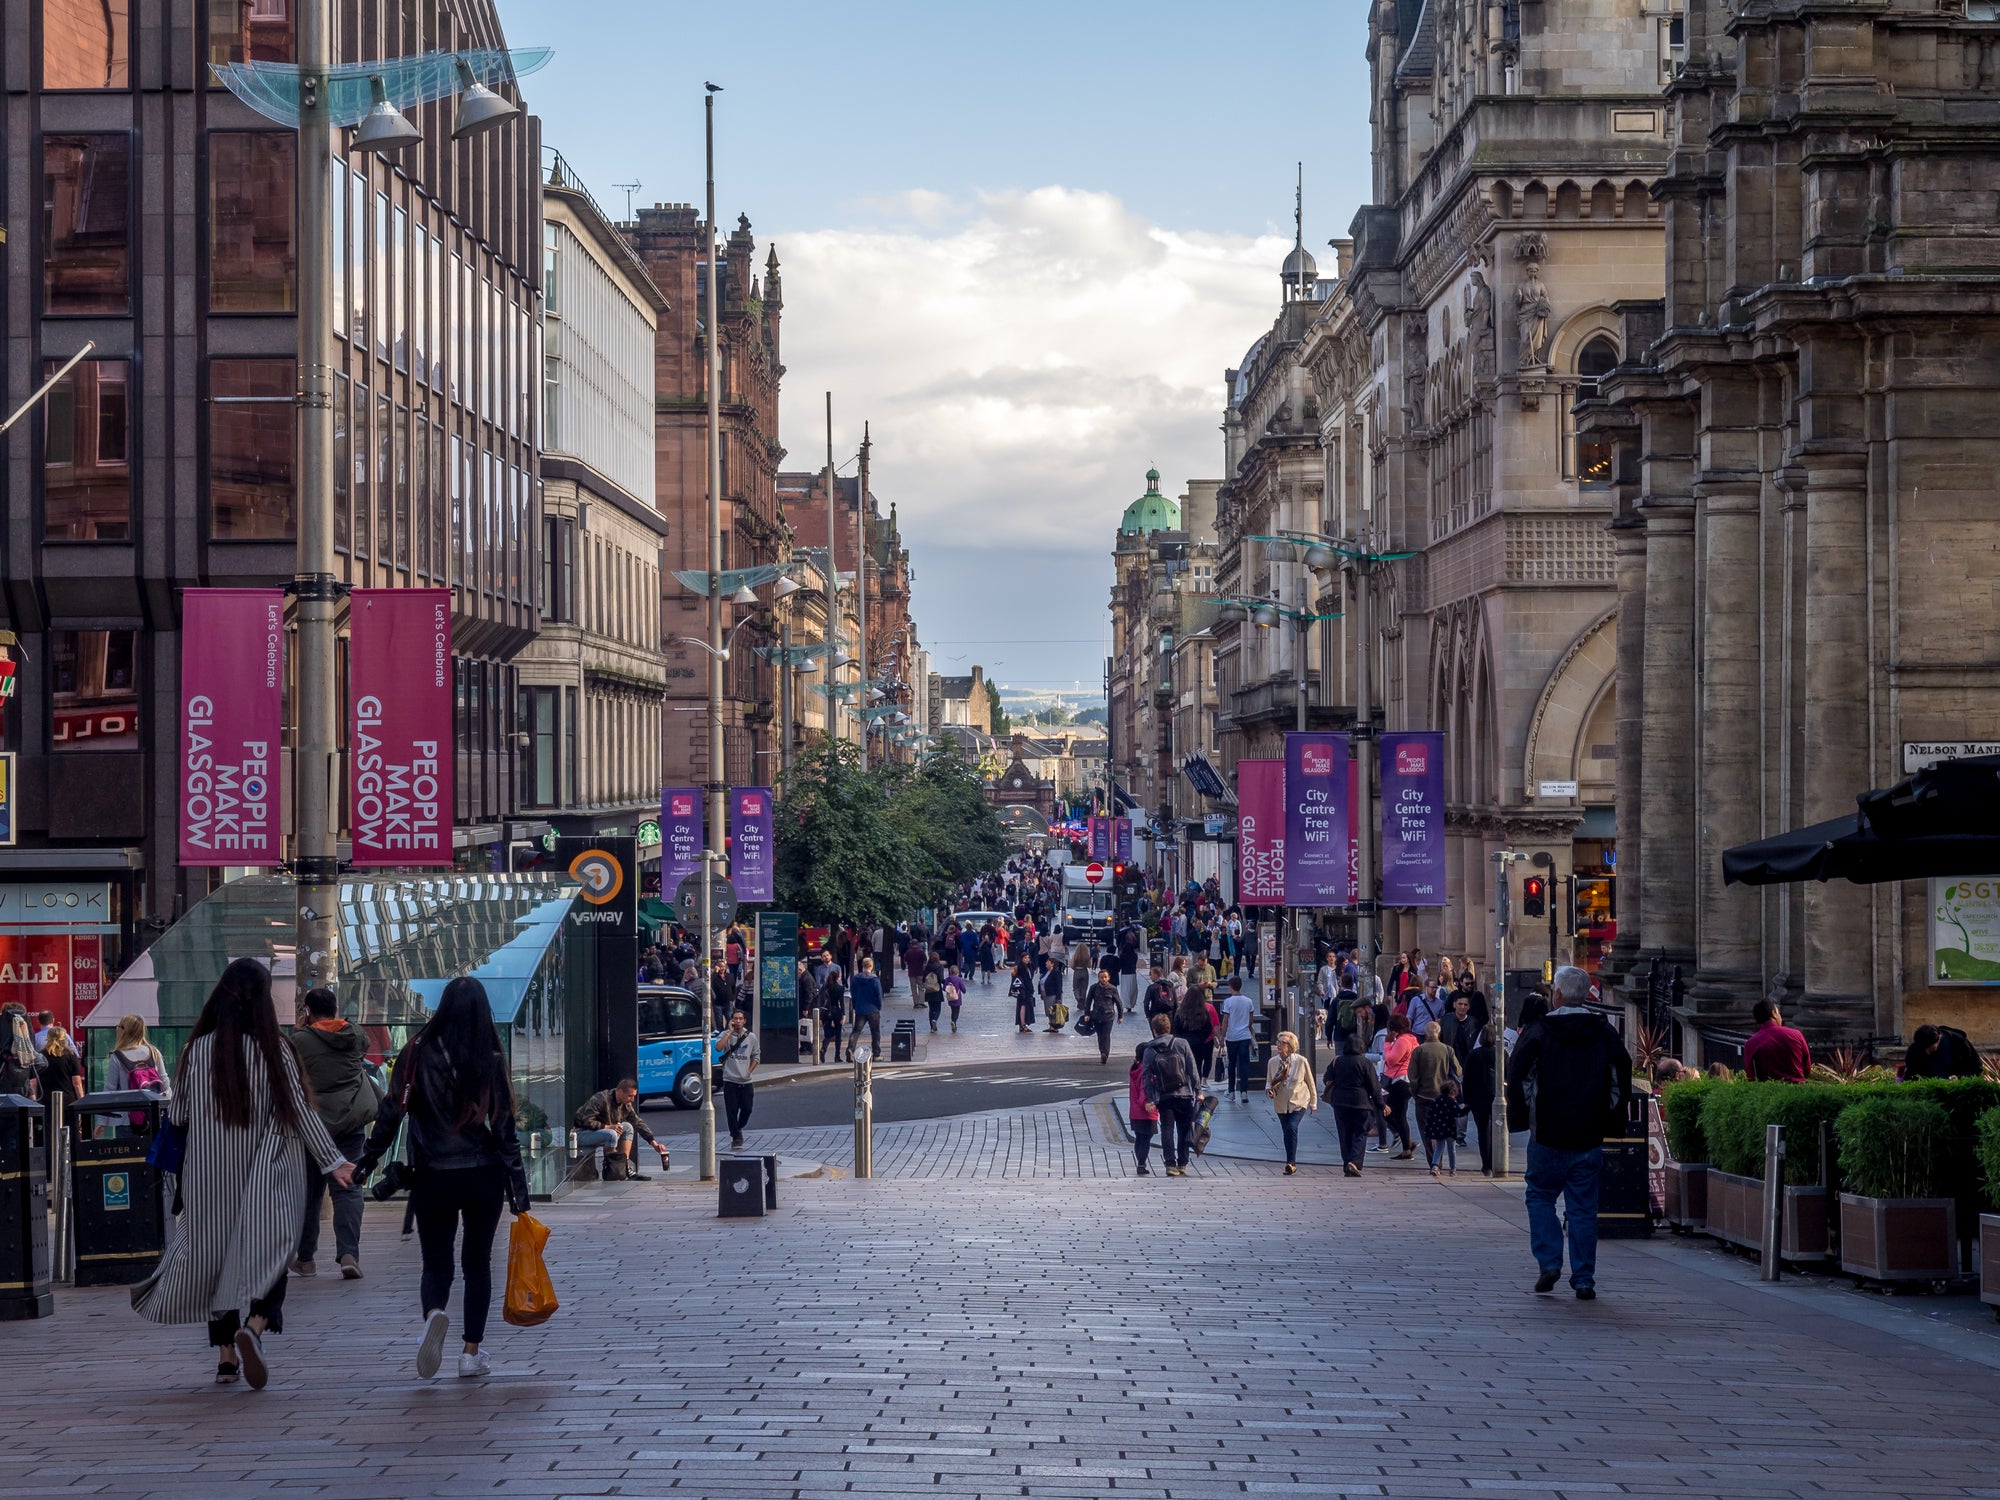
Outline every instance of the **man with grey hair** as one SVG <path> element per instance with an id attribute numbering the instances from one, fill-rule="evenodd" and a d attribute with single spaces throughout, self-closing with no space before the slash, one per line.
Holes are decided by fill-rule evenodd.
<path id="1" fill-rule="evenodd" d="M 1604 1018 L 1586 1006 L 1591 980 L 1579 967 L 1563 966 L 1554 975 L 1557 1006 L 1520 1037 L 1507 1067 L 1509 1122 L 1525 1116 L 1530 1133 L 1525 1192 L 1532 1248 L 1539 1270 L 1535 1293 L 1550 1293 L 1562 1275 L 1564 1235 L 1555 1210 L 1558 1196 L 1564 1199 L 1568 1224 L 1571 1283 L 1578 1300 L 1594 1300 L 1599 1182 L 1606 1134 L 1622 1120 L 1631 1091 L 1631 1061 L 1621 1039 Z"/>

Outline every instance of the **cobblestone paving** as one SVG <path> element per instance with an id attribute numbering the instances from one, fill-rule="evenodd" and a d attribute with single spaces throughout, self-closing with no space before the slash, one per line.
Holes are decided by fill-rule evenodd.
<path id="1" fill-rule="evenodd" d="M 54 1323 L 0 1325 L 11 1419 L 0 1441 L 0 1494 L 136 1497 L 413 1496 L 1000 1497 L 1490 1496 L 1967 1497 L 2000 1495 L 2000 1364 L 1944 1353 L 1913 1300 L 1865 1325 L 1700 1266 L 1686 1247 L 1604 1246 L 1598 1303 L 1531 1296 L 1517 1190 L 1384 1173 L 1354 1183 L 1317 1168 L 1287 1180 L 1254 1163 L 1239 1177 L 1075 1182 L 1054 1165 L 1089 1155 L 1093 1129 L 1041 1121 L 995 1137 L 1051 1168 L 1043 1174 L 787 1181 L 780 1211 L 762 1220 L 718 1222 L 706 1190 L 645 1183 L 585 1190 L 545 1211 L 563 1311 L 538 1330 L 493 1327 L 493 1380 L 414 1377 L 416 1251 L 393 1211 L 369 1210 L 365 1282 L 295 1281 L 269 1390 L 214 1389 L 199 1328 L 158 1329 L 134 1319 L 122 1289 L 63 1292 Z"/>

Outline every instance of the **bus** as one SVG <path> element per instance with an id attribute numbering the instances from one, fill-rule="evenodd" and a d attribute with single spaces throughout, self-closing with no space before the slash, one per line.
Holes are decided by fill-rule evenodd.
<path id="1" fill-rule="evenodd" d="M 691 990 L 676 986 L 641 984 L 638 993 L 638 1083 L 640 1099 L 666 1098 L 678 1109 L 694 1109 L 706 1104 L 707 1093 L 701 1069 L 706 1008 Z"/>

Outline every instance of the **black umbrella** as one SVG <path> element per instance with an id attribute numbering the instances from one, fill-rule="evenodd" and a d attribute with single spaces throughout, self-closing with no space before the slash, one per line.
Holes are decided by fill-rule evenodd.
<path id="1" fill-rule="evenodd" d="M 1723 851 L 1724 884 L 1765 885 L 1840 879 L 1864 885 L 1898 880 L 2000 873 L 2000 755 L 1941 762 L 1886 789 L 1871 790 L 1857 797 L 1859 812 Z"/>

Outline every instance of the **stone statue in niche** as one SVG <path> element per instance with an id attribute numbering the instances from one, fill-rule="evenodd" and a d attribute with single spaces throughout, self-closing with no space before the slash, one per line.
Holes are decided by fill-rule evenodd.
<path id="1" fill-rule="evenodd" d="M 1539 262 L 1530 261 L 1525 266 L 1523 276 L 1515 291 L 1515 308 L 1519 366 L 1524 370 L 1546 368 L 1550 334 L 1550 302 L 1548 289 L 1541 279 Z"/>
<path id="2" fill-rule="evenodd" d="M 1481 268 L 1474 267 L 1464 295 L 1465 322 L 1472 349 L 1472 373 L 1475 380 L 1494 378 L 1496 371 L 1496 355 L 1493 296 Z"/>

